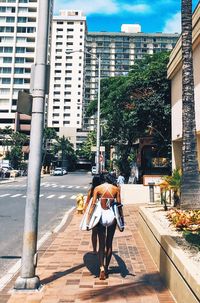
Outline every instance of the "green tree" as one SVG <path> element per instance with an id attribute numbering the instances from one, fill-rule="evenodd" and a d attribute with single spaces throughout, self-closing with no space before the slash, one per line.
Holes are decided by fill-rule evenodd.
<path id="1" fill-rule="evenodd" d="M 24 145 L 24 144 L 28 144 L 28 139 L 27 135 L 24 134 L 19 132 L 12 132 L 12 134 L 10 136 L 10 150 L 7 154 L 7 159 L 9 159 L 13 168 L 18 169 L 20 168 L 20 165 L 23 159 L 23 153 L 22 149 Z"/>
<path id="2" fill-rule="evenodd" d="M 182 100 L 183 106 L 182 110 L 183 132 L 182 136 L 183 140 L 182 157 L 182 175 L 181 198 L 181 207 L 185 209 L 200 209 L 200 180 L 198 163 L 197 158 L 196 126 L 195 119 L 194 96 L 194 87 L 193 66 L 192 43 L 192 0 L 182 0 L 182 5 L 181 9 L 182 15 Z"/>
<path id="3" fill-rule="evenodd" d="M 127 76 L 123 76 L 106 79 L 101 81 L 101 120 L 104 120 L 105 128 L 103 138 L 104 142 L 117 147 L 118 160 L 118 164 L 123 173 L 128 176 L 130 167 L 129 156 L 132 152 L 134 142 L 139 138 L 145 136 L 150 125 L 159 130 L 162 136 L 155 134 L 155 140 L 159 143 L 160 147 L 165 153 L 169 153 L 171 136 L 170 121 L 170 86 L 167 77 L 167 65 L 169 57 L 169 53 L 164 52 L 146 56 L 144 59 L 136 61 L 136 62 Z M 92 115 L 95 111 L 94 101 L 89 107 L 88 114 Z"/>
<path id="4" fill-rule="evenodd" d="M 43 142 L 43 150 L 42 165 L 46 166 L 50 166 L 52 162 L 54 159 L 54 150 L 53 145 L 54 143 L 58 138 L 57 134 L 54 128 L 51 128 L 47 127 L 44 129 Z"/>
<path id="5" fill-rule="evenodd" d="M 76 157 L 75 152 L 73 148 L 73 146 L 68 139 L 64 136 L 57 138 L 57 142 L 53 145 L 55 155 L 57 152 L 58 156 L 58 160 L 61 164 L 62 167 L 67 167 L 67 169 L 74 169 L 76 164 Z"/>
<path id="6" fill-rule="evenodd" d="M 96 146 L 96 132 L 94 131 L 90 131 L 88 134 L 87 138 L 83 144 L 82 143 L 81 149 L 82 150 L 78 151 L 78 156 L 84 157 L 88 159 L 88 160 L 92 160 L 93 152 L 91 150 L 92 146 Z"/>

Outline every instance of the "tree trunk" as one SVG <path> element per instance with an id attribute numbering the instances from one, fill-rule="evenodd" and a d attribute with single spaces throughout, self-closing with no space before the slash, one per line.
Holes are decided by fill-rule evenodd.
<path id="1" fill-rule="evenodd" d="M 197 156 L 197 145 L 195 115 L 194 92 L 193 62 L 192 49 L 192 0 L 182 0 L 182 69 L 182 103 L 183 101 L 182 118 L 183 132 L 182 136 L 183 140 L 182 159 L 182 174 L 181 197 L 181 208 L 186 209 L 200 209 L 200 182 L 198 165 Z"/>

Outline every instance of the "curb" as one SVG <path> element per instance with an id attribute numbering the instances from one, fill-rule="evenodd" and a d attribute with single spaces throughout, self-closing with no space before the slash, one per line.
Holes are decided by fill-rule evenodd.
<path id="1" fill-rule="evenodd" d="M 74 206 L 66 212 L 60 223 L 56 226 L 52 232 L 48 232 L 42 236 L 42 237 L 37 243 L 37 250 L 45 243 L 52 234 L 57 234 L 66 223 L 70 216 L 73 212 L 75 208 L 75 206 Z M 21 267 L 21 260 L 19 260 L 8 270 L 7 274 L 3 276 L 0 280 L 0 291 L 2 291 L 6 286 L 14 277 L 20 269 Z"/>

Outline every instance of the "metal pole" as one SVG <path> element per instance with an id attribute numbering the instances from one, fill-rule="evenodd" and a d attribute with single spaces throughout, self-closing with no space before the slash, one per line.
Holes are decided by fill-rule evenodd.
<path id="1" fill-rule="evenodd" d="M 43 0 L 39 2 L 39 14 L 37 38 L 36 57 L 33 91 L 32 95 L 33 97 L 32 117 L 31 122 L 30 147 L 28 170 L 27 193 L 25 215 L 24 232 L 23 243 L 22 262 L 21 275 L 16 281 L 14 288 L 17 289 L 37 289 L 40 285 L 39 277 L 35 275 L 35 270 L 37 263 L 37 242 L 38 220 L 39 197 L 40 185 L 41 162 L 42 158 L 42 144 L 44 121 L 45 86 L 46 68 L 47 59 L 48 39 L 49 17 L 51 0 Z"/>
<path id="2" fill-rule="evenodd" d="M 98 95 L 97 112 L 97 131 L 96 148 L 97 148 L 96 153 L 96 173 L 99 174 L 100 172 L 100 90 L 101 72 L 101 57 L 99 54 L 98 61 Z"/>

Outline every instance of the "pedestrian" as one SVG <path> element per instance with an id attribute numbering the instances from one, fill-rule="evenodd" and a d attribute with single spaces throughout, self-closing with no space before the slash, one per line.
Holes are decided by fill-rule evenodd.
<path id="1" fill-rule="evenodd" d="M 121 205 L 120 190 L 116 185 L 113 185 L 114 179 L 110 173 L 105 176 L 105 183 L 98 186 L 94 189 L 92 204 L 88 216 L 88 225 L 97 201 L 98 199 L 101 204 L 101 215 L 99 223 L 96 226 L 96 228 L 99 240 L 99 262 L 100 268 L 99 279 L 104 281 L 107 277 L 109 264 L 111 259 L 112 253 L 112 244 L 117 222 L 116 221 L 112 206 L 115 201 Z"/>
<path id="2" fill-rule="evenodd" d="M 92 197 L 93 197 L 94 189 L 101 184 L 102 184 L 102 177 L 99 175 L 95 175 L 92 180 L 92 184 L 91 188 L 88 192 L 87 198 L 86 201 L 84 208 L 84 212 L 85 212 Z M 97 254 L 97 226 L 96 226 L 92 228 L 92 233 L 91 237 L 93 250 L 93 254 Z"/>
<path id="3" fill-rule="evenodd" d="M 125 179 L 123 174 L 121 173 L 120 173 L 117 179 L 117 185 L 120 186 L 125 183 Z"/>

